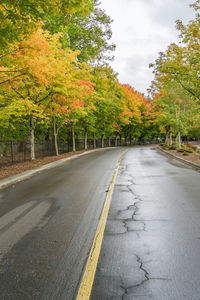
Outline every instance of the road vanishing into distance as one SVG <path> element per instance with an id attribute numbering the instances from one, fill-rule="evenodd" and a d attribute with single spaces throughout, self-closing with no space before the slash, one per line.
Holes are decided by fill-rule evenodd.
<path id="1" fill-rule="evenodd" d="M 162 155 L 152 146 L 142 147 L 104 149 L 70 160 L 62 165 L 45 171 L 21 182 L 0 190 L 0 300 L 27 300 L 31 299 L 44 300 L 71 300 L 76 298 L 86 262 L 90 250 L 113 173 L 118 160 L 124 150 L 127 150 L 121 162 L 115 186 L 91 296 L 91 300 L 130 300 L 135 299 L 144 300 L 148 299 L 159 300 L 200 300 L 200 174 L 179 162 L 175 160 Z"/>

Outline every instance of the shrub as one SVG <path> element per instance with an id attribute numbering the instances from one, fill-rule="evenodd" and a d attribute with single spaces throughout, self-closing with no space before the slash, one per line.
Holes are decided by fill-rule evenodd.
<path id="1" fill-rule="evenodd" d="M 189 153 L 193 153 L 194 151 L 194 150 L 188 147 L 185 147 L 184 151 L 185 149 L 185 152 Z"/>
<path id="2" fill-rule="evenodd" d="M 182 148 L 177 148 L 176 151 L 179 152 L 183 152 L 186 151 Z"/>
<path id="3" fill-rule="evenodd" d="M 195 152 L 197 149 L 197 147 L 196 146 L 191 144 L 187 144 L 187 148 L 190 148 L 194 150 Z"/>
<path id="4" fill-rule="evenodd" d="M 188 156 L 189 154 L 189 153 L 184 151 L 183 154 L 184 156 Z"/>
<path id="5" fill-rule="evenodd" d="M 172 145 L 167 148 L 170 150 L 176 150 L 176 146 L 174 145 Z"/>
<path id="6" fill-rule="evenodd" d="M 161 148 L 166 149 L 169 147 L 164 143 L 161 143 L 160 146 Z"/>

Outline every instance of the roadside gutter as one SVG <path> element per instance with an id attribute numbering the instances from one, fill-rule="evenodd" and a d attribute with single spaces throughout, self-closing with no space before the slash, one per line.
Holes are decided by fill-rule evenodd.
<path id="1" fill-rule="evenodd" d="M 168 156 L 176 159 L 184 163 L 185 164 L 189 165 L 191 167 L 196 170 L 200 170 L 200 165 L 196 164 L 185 159 L 179 157 L 173 154 L 168 152 L 168 151 L 165 150 L 160 147 L 157 147 L 158 150 L 162 152 Z"/>

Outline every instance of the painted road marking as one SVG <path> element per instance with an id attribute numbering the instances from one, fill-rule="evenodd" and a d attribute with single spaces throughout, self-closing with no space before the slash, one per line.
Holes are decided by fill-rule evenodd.
<path id="1" fill-rule="evenodd" d="M 119 159 L 113 175 L 107 195 L 103 209 L 101 214 L 100 219 L 95 236 L 93 242 L 89 255 L 84 273 L 82 279 L 76 300 L 89 300 L 90 298 L 91 293 L 95 276 L 97 266 L 100 253 L 106 224 L 109 210 L 113 192 L 114 190 L 114 186 L 117 175 L 119 169 L 120 163 L 124 155 L 127 151 L 127 150 L 122 153 L 122 154 Z"/>

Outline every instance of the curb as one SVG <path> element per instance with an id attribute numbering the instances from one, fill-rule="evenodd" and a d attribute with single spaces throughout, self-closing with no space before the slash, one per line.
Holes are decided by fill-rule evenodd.
<path id="1" fill-rule="evenodd" d="M 35 175 L 36 174 L 41 172 L 45 170 L 51 169 L 51 168 L 59 166 L 68 161 L 88 154 L 94 152 L 111 149 L 115 149 L 119 147 L 106 147 L 104 148 L 96 149 L 87 151 L 82 153 L 73 155 L 69 157 L 60 159 L 55 161 L 41 166 L 34 169 L 28 170 L 24 172 L 8 177 L 4 179 L 0 180 L 0 189 L 2 189 L 10 185 L 15 184 L 19 182 L 29 178 Z"/>
<path id="2" fill-rule="evenodd" d="M 179 157 L 171 153 L 167 152 L 168 151 L 161 149 L 163 148 L 157 147 L 157 149 L 167 155 L 180 161 L 190 166 L 194 169 L 196 170 L 200 170 L 200 165 L 198 165 L 189 161 Z"/>

